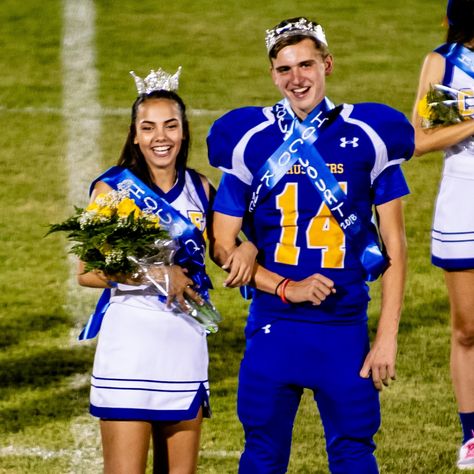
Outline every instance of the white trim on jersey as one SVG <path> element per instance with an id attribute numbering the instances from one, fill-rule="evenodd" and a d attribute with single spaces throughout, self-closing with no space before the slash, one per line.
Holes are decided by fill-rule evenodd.
<path id="1" fill-rule="evenodd" d="M 384 142 L 374 129 L 366 123 L 360 120 L 349 117 L 355 107 L 351 104 L 344 104 L 343 108 L 340 115 L 346 122 L 360 127 L 367 135 L 371 141 L 375 149 L 376 157 L 373 167 L 370 174 L 372 185 L 375 180 L 383 171 L 383 170 L 389 166 L 401 163 L 404 159 L 389 161 L 387 148 Z"/>
<path id="2" fill-rule="evenodd" d="M 274 123 L 275 123 L 275 117 L 272 111 L 271 107 L 266 107 L 261 110 L 267 118 L 267 120 L 260 123 L 246 132 L 242 137 L 235 147 L 232 153 L 232 164 L 231 168 L 219 167 L 223 172 L 234 175 L 247 185 L 251 184 L 253 180 L 253 175 L 245 163 L 244 158 L 245 150 L 251 138 L 257 133 L 263 130 Z"/>

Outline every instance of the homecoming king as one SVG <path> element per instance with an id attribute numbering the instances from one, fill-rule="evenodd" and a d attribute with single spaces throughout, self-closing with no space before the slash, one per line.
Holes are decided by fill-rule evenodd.
<path id="1" fill-rule="evenodd" d="M 294 18 L 283 21 L 266 33 L 266 46 L 270 61 L 271 77 L 284 99 L 272 107 L 246 107 L 229 112 L 214 123 L 208 137 L 210 164 L 224 171 L 214 205 L 212 253 L 215 260 L 231 272 L 226 282 L 231 286 L 241 285 L 233 266 L 237 235 L 243 229 L 258 252 L 252 278 L 254 289 L 246 330 L 246 349 L 239 374 L 238 413 L 245 432 L 245 449 L 240 461 L 240 474 L 284 473 L 288 465 L 293 424 L 303 390 L 312 389 L 324 426 L 330 470 L 334 473 L 369 474 L 378 472 L 373 438 L 380 424 L 379 390 L 394 378 L 398 328 L 404 290 L 406 247 L 401 198 L 409 192 L 399 165 L 413 153 L 413 128 L 401 113 L 385 105 L 371 103 L 334 105 L 326 96 L 325 80 L 333 71 L 333 61 L 322 26 L 305 18 Z M 368 281 L 375 279 L 382 274 L 382 300 L 376 337 L 370 347 L 367 328 Z"/>

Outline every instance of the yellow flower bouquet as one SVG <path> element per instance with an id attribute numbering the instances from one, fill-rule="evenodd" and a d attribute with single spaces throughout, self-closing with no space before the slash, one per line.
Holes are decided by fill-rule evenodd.
<path id="1" fill-rule="evenodd" d="M 73 242 L 70 252 L 78 256 L 85 264 L 85 271 L 100 270 L 109 275 L 120 274 L 133 274 L 140 271 L 134 260 L 139 260 L 152 257 L 156 260 L 168 263 L 168 250 L 164 251 L 163 240 L 171 241 L 169 233 L 160 227 L 158 217 L 153 214 L 143 212 L 129 196 L 127 190 L 113 191 L 101 194 L 88 206 L 84 209 L 76 207 L 74 215 L 61 223 L 51 225 L 48 234 L 60 231 L 66 231 L 68 240 Z"/>
<path id="2" fill-rule="evenodd" d="M 471 118 L 474 114 L 474 91 L 470 89 L 459 90 L 438 84 L 431 85 L 426 95 L 419 101 L 417 109 L 419 115 L 422 119 L 422 126 L 425 128 L 455 124 Z"/>
<path id="3" fill-rule="evenodd" d="M 169 233 L 160 226 L 158 217 L 154 214 L 142 211 L 129 196 L 127 188 L 98 195 L 96 199 L 84 209 L 76 207 L 74 215 L 61 223 L 51 225 L 47 235 L 55 232 L 64 231 L 72 245 L 69 251 L 85 263 L 85 272 L 99 270 L 110 276 L 119 275 L 130 277 L 140 283 L 148 282 L 154 285 L 161 300 L 166 301 L 170 279 L 168 270 L 179 246 L 177 242 L 170 237 Z M 198 302 L 184 294 L 186 304 L 184 309 L 175 302 L 170 303 L 175 313 L 182 313 L 185 308 L 186 314 L 190 316 L 209 333 L 217 332 L 221 316 L 208 297 L 206 292 L 202 295 L 202 301 Z"/>

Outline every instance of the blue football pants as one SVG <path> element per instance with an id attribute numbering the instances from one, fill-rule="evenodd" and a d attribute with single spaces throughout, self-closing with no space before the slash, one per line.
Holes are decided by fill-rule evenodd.
<path id="1" fill-rule="evenodd" d="M 247 335 L 247 344 L 239 375 L 238 404 L 238 414 L 245 431 L 245 448 L 240 461 L 239 474 L 280 474 L 286 472 L 289 460 L 293 424 L 304 388 L 312 389 L 324 428 L 330 472 L 334 474 L 368 474 L 379 473 L 374 455 L 375 445 L 373 438 L 380 425 L 380 408 L 378 394 L 371 379 L 363 379 L 358 375 L 369 348 L 367 323 L 333 326 L 284 320 L 278 320 Z"/>

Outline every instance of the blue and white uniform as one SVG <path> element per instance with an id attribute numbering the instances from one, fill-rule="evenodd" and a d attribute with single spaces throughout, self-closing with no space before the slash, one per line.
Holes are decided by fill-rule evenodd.
<path id="1" fill-rule="evenodd" d="M 474 136 L 448 148 L 445 152 L 444 167 L 435 209 L 432 233 L 432 264 L 448 270 L 474 269 Z M 466 65 L 470 65 L 472 75 L 468 74 L 454 64 L 451 60 L 446 60 L 444 77 L 442 84 L 458 90 L 466 89 L 470 90 L 471 97 L 474 93 L 474 52 L 462 46 L 457 46 L 458 56 Z M 446 44 L 434 50 L 445 57 L 456 45 L 452 44 Z M 468 102 L 474 115 L 474 97 Z"/>
<path id="2" fill-rule="evenodd" d="M 321 273 L 334 281 L 337 293 L 328 297 L 319 307 L 308 304 L 285 304 L 275 295 L 256 290 L 252 301 L 246 330 L 247 344 L 239 378 L 238 411 L 246 433 L 246 445 L 240 464 L 240 473 L 285 473 L 289 457 L 292 426 L 303 388 L 309 388 L 314 391 L 325 430 L 331 472 L 371 473 L 378 472 L 373 454 L 375 447 L 372 439 L 380 424 L 378 395 L 371 380 L 360 378 L 358 374 L 368 351 L 367 319 L 368 289 L 357 243 L 349 240 L 313 186 L 300 163 L 292 166 L 250 215 L 247 211 L 252 193 L 252 180 L 267 159 L 290 135 L 296 119 L 287 101 L 283 100 L 278 107 L 250 107 L 232 111 L 213 123 L 208 139 L 210 163 L 224 171 L 213 209 L 224 214 L 242 218 L 249 237 L 259 249 L 258 261 L 267 269 L 294 280 L 301 280 L 315 273 Z M 411 157 L 413 150 L 413 128 L 402 114 L 382 104 L 344 104 L 327 113 L 330 123 L 321 133 L 315 146 L 356 210 L 364 227 L 376 237 L 376 230 L 372 220 L 372 207 L 406 195 L 408 191 L 399 163 Z"/>
<path id="3" fill-rule="evenodd" d="M 112 292 L 110 302 L 101 325 L 93 368 L 90 407 L 91 414 L 104 419 L 164 421 L 194 419 L 202 406 L 204 416 L 209 416 L 208 350 L 205 331 L 190 317 L 172 312 L 159 300 L 154 286 L 132 286 L 119 284 Z M 193 169 L 178 174 L 178 181 L 167 194 L 156 187 L 152 190 L 197 226 L 201 232 L 205 232 L 208 201 L 199 175 Z"/>

